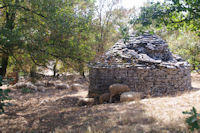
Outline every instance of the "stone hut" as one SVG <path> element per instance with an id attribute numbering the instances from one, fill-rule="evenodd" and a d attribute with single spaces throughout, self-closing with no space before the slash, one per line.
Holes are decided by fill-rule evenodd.
<path id="1" fill-rule="evenodd" d="M 89 64 L 90 71 L 89 74 L 90 83 L 88 97 L 95 97 L 107 92 L 110 85 L 116 83 L 126 84 L 130 87 L 132 91 L 138 92 L 142 92 L 147 95 L 155 96 L 172 95 L 179 91 L 183 91 L 191 89 L 191 80 L 190 65 L 180 57 L 172 54 L 168 48 L 168 44 L 158 36 L 145 33 L 143 35 L 139 35 L 133 34 L 129 36 L 129 40 L 126 42 L 120 40 L 113 46 L 102 56 L 95 62 Z"/>

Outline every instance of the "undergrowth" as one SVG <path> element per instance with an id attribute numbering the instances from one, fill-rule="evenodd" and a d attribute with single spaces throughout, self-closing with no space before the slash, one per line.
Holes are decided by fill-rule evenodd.
<path id="1" fill-rule="evenodd" d="M 0 114 L 4 113 L 4 107 L 10 105 L 10 103 L 4 101 L 9 100 L 11 99 L 8 95 L 8 93 L 11 91 L 8 89 L 1 89 L 0 87 Z M 2 86 L 4 82 L 2 76 L 0 76 L 0 86 Z"/>
<path id="2" fill-rule="evenodd" d="M 194 107 L 188 112 L 189 111 L 184 111 L 183 114 L 187 114 L 190 115 L 190 116 L 186 118 L 186 123 L 187 123 L 190 130 L 192 131 L 196 130 L 200 131 L 200 113 L 197 113 L 197 111 L 195 107 Z"/>

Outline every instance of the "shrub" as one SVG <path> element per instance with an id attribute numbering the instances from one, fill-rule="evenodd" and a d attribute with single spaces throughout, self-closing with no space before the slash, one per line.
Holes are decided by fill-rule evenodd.
<path id="1" fill-rule="evenodd" d="M 187 31 L 184 31 L 180 32 L 176 31 L 176 32 L 169 34 L 171 35 L 167 34 L 165 35 L 165 39 L 169 41 L 168 42 L 170 48 L 173 53 L 179 55 L 189 62 L 191 65 L 192 70 L 194 70 L 198 71 L 200 63 L 200 41 L 199 36 L 196 36 L 195 33 Z"/>
<path id="2" fill-rule="evenodd" d="M 4 90 L 0 88 L 0 114 L 3 113 L 4 113 L 4 107 L 9 105 L 10 103 L 5 102 L 5 100 L 10 100 L 10 96 L 9 98 L 8 94 L 10 91 L 11 90 L 7 89 Z M 2 76 L 0 76 L 0 86 L 2 86 L 3 82 Z"/>
<path id="3" fill-rule="evenodd" d="M 185 114 L 189 114 L 190 115 L 187 119 L 186 117 L 186 122 L 188 125 L 190 130 L 193 131 L 196 129 L 196 130 L 200 130 L 200 113 L 197 113 L 197 109 L 196 111 L 195 107 L 193 107 L 190 112 L 185 111 L 185 112 L 182 113 Z"/>

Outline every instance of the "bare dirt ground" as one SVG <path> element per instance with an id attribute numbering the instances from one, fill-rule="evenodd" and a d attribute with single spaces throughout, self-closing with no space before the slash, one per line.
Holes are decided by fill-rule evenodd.
<path id="1" fill-rule="evenodd" d="M 194 105 L 200 112 L 200 75 L 196 74 L 192 74 L 193 80 L 192 84 L 195 90 L 190 92 L 186 92 L 183 94 L 179 94 L 175 97 L 161 97 L 144 99 L 132 102 L 107 104 L 88 106 L 78 106 L 78 98 L 85 97 L 87 96 L 88 81 L 78 77 L 77 80 L 67 78 L 61 81 L 69 84 L 75 82 L 82 84 L 82 88 L 78 90 L 69 90 L 71 89 L 60 90 L 50 87 L 45 89 L 45 91 L 37 91 L 25 94 L 21 93 L 21 91 L 13 88 L 10 94 L 12 106 L 7 107 L 4 114 L 0 115 L 0 132 L 4 133 L 29 132 L 39 133 L 42 132 L 69 133 L 67 132 L 78 133 L 142 133 L 158 133 L 189 132 L 184 121 L 187 116 L 183 115 L 181 111 L 189 111 Z"/>

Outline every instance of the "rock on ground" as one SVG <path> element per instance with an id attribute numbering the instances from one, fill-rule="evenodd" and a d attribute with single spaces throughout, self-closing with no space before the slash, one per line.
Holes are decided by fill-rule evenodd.
<path id="1" fill-rule="evenodd" d="M 40 81 L 39 81 L 34 84 L 37 86 L 45 86 L 45 83 L 44 83 Z"/>
<path id="2" fill-rule="evenodd" d="M 24 83 L 26 82 L 18 82 L 20 83 L 16 83 L 15 86 L 16 89 L 27 88 L 37 91 L 37 86 L 36 86 L 30 82 Z"/>
<path id="3" fill-rule="evenodd" d="M 28 82 L 26 87 L 33 90 L 37 91 L 38 90 L 36 86 L 30 82 Z"/>
<path id="4" fill-rule="evenodd" d="M 60 90 L 65 89 L 69 89 L 70 88 L 68 84 L 58 84 L 54 87 L 57 89 L 62 89 Z"/>
<path id="5" fill-rule="evenodd" d="M 45 88 L 46 89 L 44 86 L 40 86 L 36 89 L 38 89 L 38 91 L 45 92 Z"/>
<path id="6" fill-rule="evenodd" d="M 81 98 L 80 100 L 79 98 L 78 104 L 79 106 L 92 105 L 93 105 L 95 101 L 94 98 Z"/>
<path id="7" fill-rule="evenodd" d="M 26 87 L 28 85 L 24 82 L 18 82 L 20 83 L 16 83 L 15 86 L 16 89 L 20 89 Z"/>
<path id="8" fill-rule="evenodd" d="M 50 87 L 55 86 L 55 85 L 54 81 L 48 81 L 44 84 L 46 84 L 46 87 Z"/>
<path id="9" fill-rule="evenodd" d="M 125 102 L 138 100 L 144 97 L 142 92 L 125 92 L 121 94 L 120 97 L 120 102 Z"/>
<path id="10" fill-rule="evenodd" d="M 75 83 L 71 85 L 70 88 L 72 90 L 76 91 L 82 89 L 84 87 L 82 85 Z"/>

